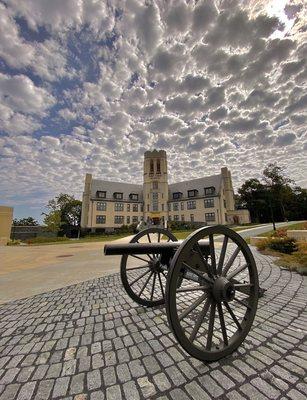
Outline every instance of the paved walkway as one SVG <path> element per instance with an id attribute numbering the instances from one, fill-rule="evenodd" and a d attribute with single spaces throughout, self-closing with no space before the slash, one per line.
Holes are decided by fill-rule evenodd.
<path id="1" fill-rule="evenodd" d="M 170 399 L 181 400 L 192 399 L 206 400 L 211 398 L 236 400 L 245 399 L 282 399 L 305 400 L 307 395 L 306 375 L 307 359 L 306 329 L 307 325 L 306 304 L 306 277 L 279 268 L 272 264 L 271 258 L 255 253 L 260 276 L 261 286 L 268 289 L 264 297 L 260 299 L 259 309 L 251 332 L 237 352 L 218 362 L 206 364 L 190 357 L 178 345 L 168 327 L 164 308 L 146 309 L 137 305 L 124 292 L 117 273 L 25 299 L 12 302 L 0 306 L 0 400 L 55 399 L 85 400 L 156 399 L 163 400 Z"/>

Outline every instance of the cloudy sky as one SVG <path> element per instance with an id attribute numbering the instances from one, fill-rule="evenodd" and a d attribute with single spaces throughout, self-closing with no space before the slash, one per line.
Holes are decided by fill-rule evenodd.
<path id="1" fill-rule="evenodd" d="M 306 82 L 307 78 L 306 61 L 306 11 L 303 0 L 288 1 L 211 1 L 177 0 L 173 1 L 111 0 L 0 0 L 0 203 L 15 206 L 15 218 L 30 215 L 38 218 L 48 200 L 61 192 L 71 193 L 81 198 L 85 172 L 91 172 L 97 178 L 142 183 L 142 157 L 145 150 L 156 148 L 168 151 L 170 182 L 217 173 L 224 164 L 232 170 L 234 184 L 237 189 L 247 178 L 259 176 L 265 165 L 273 160 L 286 167 L 286 172 L 301 186 L 307 187 L 306 161 Z"/>

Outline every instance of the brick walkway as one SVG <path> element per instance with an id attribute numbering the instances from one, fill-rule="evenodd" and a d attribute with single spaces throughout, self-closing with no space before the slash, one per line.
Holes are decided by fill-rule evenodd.
<path id="1" fill-rule="evenodd" d="M 306 329 L 307 325 L 306 304 L 306 278 L 272 266 L 271 258 L 255 254 L 260 276 L 261 286 L 268 289 L 264 297 L 260 299 L 258 311 L 252 330 L 238 352 L 218 362 L 205 364 L 186 355 L 176 343 L 168 327 L 164 309 L 145 309 L 132 302 L 122 289 L 118 274 L 89 281 L 33 297 L 5 304 L 0 307 L 0 400 L 51 399 L 97 400 L 144 399 L 194 399 L 204 400 L 212 398 L 223 399 L 307 399 L 307 356 Z"/>

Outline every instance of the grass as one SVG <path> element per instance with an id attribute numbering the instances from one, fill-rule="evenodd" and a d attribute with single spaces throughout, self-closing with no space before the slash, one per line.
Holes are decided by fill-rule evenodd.
<path id="1" fill-rule="evenodd" d="M 121 233 L 123 234 L 106 235 L 92 236 L 88 236 L 78 239 L 71 239 L 67 238 L 67 240 L 63 240 L 57 241 L 58 240 L 35 243 L 31 243 L 30 246 L 35 246 L 59 244 L 74 244 L 87 243 L 100 242 L 104 242 L 111 241 L 123 238 L 129 235 L 132 235 L 129 233 Z"/>
<path id="2" fill-rule="evenodd" d="M 193 230 L 172 230 L 172 233 L 176 236 L 178 240 L 182 240 L 184 239 L 193 232 L 195 231 Z M 231 227 L 234 231 L 239 231 L 247 229 L 250 227 L 260 225 L 258 224 L 248 224 L 246 225 Z"/>
<path id="3" fill-rule="evenodd" d="M 300 223 L 293 224 L 285 226 L 284 226 L 280 229 L 291 230 L 301 230 L 306 229 L 307 222 L 302 222 Z M 272 235 L 272 234 L 276 231 L 272 230 L 271 231 L 257 235 L 257 237 L 271 237 Z"/>

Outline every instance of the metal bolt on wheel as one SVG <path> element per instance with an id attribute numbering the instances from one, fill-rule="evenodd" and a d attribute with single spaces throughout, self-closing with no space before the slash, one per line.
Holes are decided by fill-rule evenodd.
<path id="1" fill-rule="evenodd" d="M 126 291 L 133 300 L 142 305 L 150 307 L 164 304 L 165 300 L 165 290 L 169 259 L 164 260 L 162 254 L 134 254 L 128 255 L 124 254 L 121 259 L 121 279 Z M 165 229 L 156 227 L 152 227 L 144 230 L 135 235 L 129 243 L 140 243 L 144 244 L 177 241 L 176 237 L 172 233 Z"/>
<path id="2" fill-rule="evenodd" d="M 169 323 L 176 338 L 183 348 L 191 355 L 203 361 L 215 361 L 230 354 L 240 346 L 251 328 L 257 308 L 259 289 L 257 268 L 250 249 L 240 235 L 224 226 L 213 226 L 199 229 L 190 235 L 179 247 L 172 260 L 166 286 L 166 307 Z M 201 251 L 200 244 L 207 240 L 209 251 L 205 254 Z"/>

